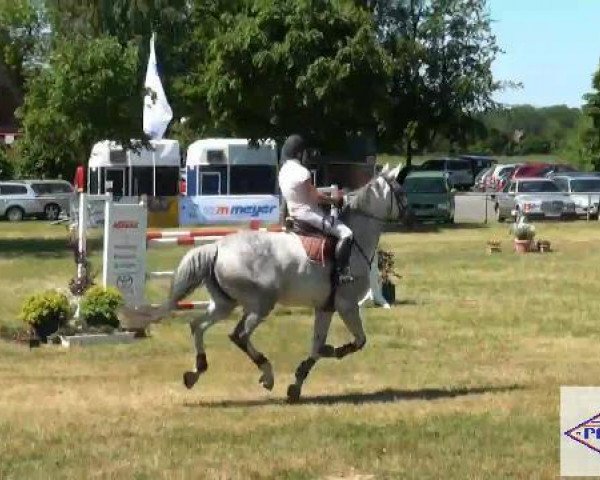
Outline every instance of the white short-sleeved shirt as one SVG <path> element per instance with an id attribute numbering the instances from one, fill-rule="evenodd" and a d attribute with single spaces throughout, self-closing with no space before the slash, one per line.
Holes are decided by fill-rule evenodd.
<path id="1" fill-rule="evenodd" d="M 283 196 L 286 201 L 289 212 L 291 216 L 297 216 L 303 213 L 309 212 L 323 215 L 323 212 L 319 205 L 311 200 L 306 193 L 305 189 L 301 185 L 312 177 L 309 170 L 299 163 L 297 160 L 290 159 L 285 161 L 280 169 L 278 178 L 279 182 L 279 186 Z"/>

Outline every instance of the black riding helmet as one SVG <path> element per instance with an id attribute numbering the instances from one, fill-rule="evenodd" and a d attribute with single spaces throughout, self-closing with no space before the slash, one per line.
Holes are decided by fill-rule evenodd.
<path id="1" fill-rule="evenodd" d="M 306 149 L 305 142 L 302 136 L 297 134 L 293 134 L 288 137 L 284 143 L 281 152 L 281 160 L 284 161 L 290 159 L 294 159 L 302 161 Z"/>

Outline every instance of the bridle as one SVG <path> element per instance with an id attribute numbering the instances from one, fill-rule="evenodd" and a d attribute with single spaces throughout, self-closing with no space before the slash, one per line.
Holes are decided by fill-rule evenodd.
<path id="1" fill-rule="evenodd" d="M 388 185 L 392 193 L 390 200 L 390 204 L 387 216 L 381 217 L 357 209 L 353 212 L 362 216 L 376 220 L 382 223 L 385 223 L 392 218 L 394 207 L 394 200 L 398 208 L 398 220 L 403 209 L 405 210 L 407 206 L 402 198 L 405 194 L 400 184 L 383 176 L 382 177 Z"/>
<path id="2" fill-rule="evenodd" d="M 382 218 L 357 209 L 353 212 L 362 216 L 376 220 L 382 223 L 386 223 L 392 216 L 394 207 L 394 201 L 396 202 L 398 209 L 398 219 L 400 217 L 402 210 L 407 208 L 406 202 L 401 198 L 405 195 L 401 185 L 393 181 L 382 175 L 382 177 L 388 185 L 392 193 L 390 200 L 390 205 L 388 215 Z M 377 253 L 376 249 L 370 257 L 368 256 L 360 244 L 354 239 L 352 243 L 367 263 L 368 267 L 371 268 L 372 263 Z"/>

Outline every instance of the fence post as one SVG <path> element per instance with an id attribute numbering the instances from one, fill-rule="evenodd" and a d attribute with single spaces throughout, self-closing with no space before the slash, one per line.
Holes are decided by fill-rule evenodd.
<path id="1" fill-rule="evenodd" d="M 488 195 L 486 190 L 485 195 L 485 222 L 484 222 L 487 226 L 488 220 Z"/>
<path id="2" fill-rule="evenodd" d="M 590 221 L 590 217 L 591 201 L 591 194 L 588 193 L 588 203 L 586 215 L 586 218 L 588 222 Z"/>

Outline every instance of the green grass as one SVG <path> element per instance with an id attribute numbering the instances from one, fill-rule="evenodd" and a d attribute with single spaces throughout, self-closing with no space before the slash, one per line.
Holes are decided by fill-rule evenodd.
<path id="1" fill-rule="evenodd" d="M 381 243 L 396 253 L 397 268 L 404 275 L 397 288 L 400 303 L 391 310 L 367 309 L 365 324 L 369 342 L 364 350 L 341 361 L 321 361 L 308 379 L 304 391 L 305 403 L 289 406 L 284 403 L 285 391 L 298 362 L 305 357 L 310 346 L 312 321 L 306 309 L 280 309 L 256 332 L 256 344 L 273 361 L 277 380 L 273 393 L 259 388 L 257 370 L 227 339 L 233 320 L 217 325 L 205 337 L 210 368 L 193 391 L 183 389 L 180 373 L 192 365 L 193 351 L 184 315 L 153 328 L 151 338 L 126 346 L 107 346 L 66 351 L 50 347 L 34 350 L 0 341 L 0 478 L 291 478 L 555 478 L 558 474 L 558 439 L 559 385 L 587 385 L 600 375 L 600 367 L 593 353 L 600 337 L 598 324 L 600 272 L 600 229 L 597 223 L 538 224 L 538 236 L 551 240 L 555 253 L 518 256 L 512 253 L 506 226 L 442 229 L 427 233 L 386 234 Z M 19 226 L 0 223 L 1 323 L 13 325 L 23 297 L 40 289 L 65 285 L 75 271 L 71 253 L 63 247 L 64 229 L 27 221 Z M 166 268 L 176 263 L 183 250 L 162 253 L 152 261 Z M 349 338 L 340 321 L 334 319 L 331 342 L 338 345 Z M 504 241 L 502 254 L 487 255 L 486 241 L 493 238 Z M 155 285 L 152 296 L 165 294 Z"/>

